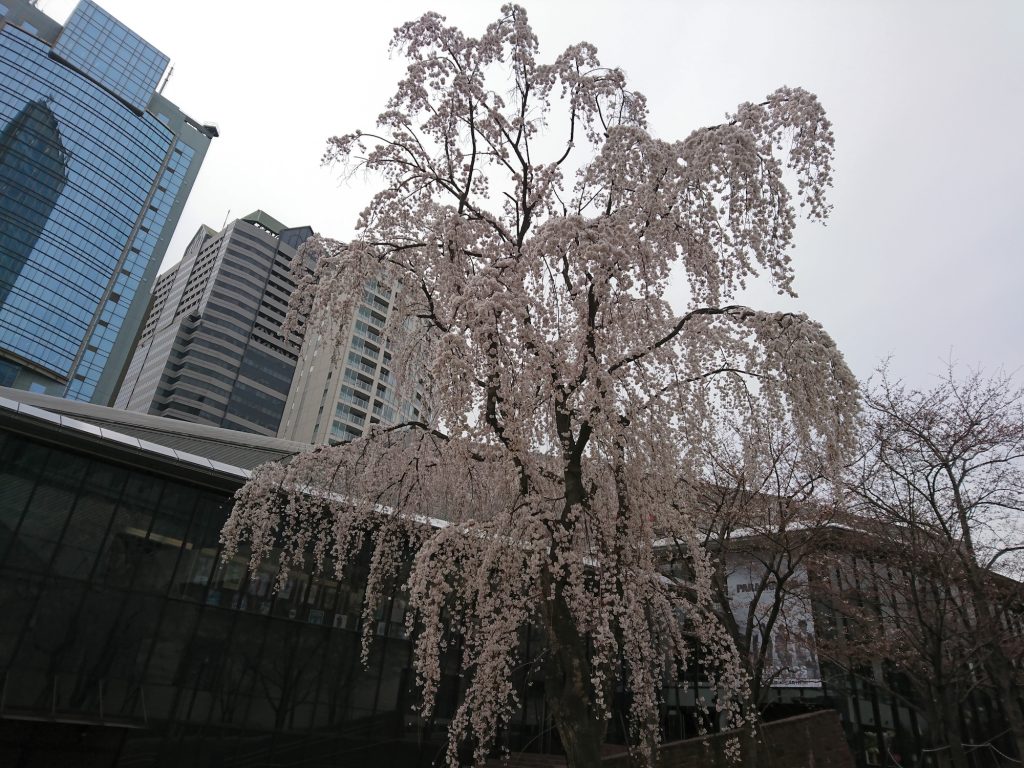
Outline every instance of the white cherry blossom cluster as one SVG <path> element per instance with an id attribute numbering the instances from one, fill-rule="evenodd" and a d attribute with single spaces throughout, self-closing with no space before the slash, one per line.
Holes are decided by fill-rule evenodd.
<path id="1" fill-rule="evenodd" d="M 526 663 L 543 679 L 549 708 L 573 766 L 592 764 L 598 752 L 616 683 L 627 688 L 633 754 L 648 762 L 655 746 L 661 683 L 679 673 L 697 643 L 714 675 L 718 709 L 740 719 L 744 669 L 714 613 L 709 568 L 696 568 L 687 590 L 663 576 L 653 543 L 660 537 L 696 537 L 696 515 L 679 494 L 679 476 L 698 475 L 710 423 L 723 411 L 741 411 L 755 401 L 802 436 L 802 446 L 841 456 L 857 405 L 856 383 L 826 331 L 803 315 L 766 313 L 731 303 L 737 290 L 759 275 L 792 294 L 791 240 L 797 215 L 784 177 L 792 176 L 812 218 L 826 217 L 833 140 L 829 123 L 813 95 L 786 88 L 679 142 L 656 140 L 646 130 L 646 101 L 585 42 L 571 47 L 549 64 L 538 63 L 538 44 L 522 7 L 509 5 L 480 38 L 469 38 L 433 13 L 397 29 L 392 47 L 410 63 L 374 130 L 331 139 L 325 161 L 378 175 L 385 185 L 360 216 L 358 237 L 350 243 L 316 240 L 298 257 L 292 318 L 308 315 L 306 334 L 327 338 L 353 311 L 366 281 L 381 279 L 396 287 L 388 337 L 398 375 L 420 375 L 432 419 L 380 429 L 361 439 L 297 456 L 287 465 L 262 468 L 240 493 L 223 535 L 228 551 L 249 541 L 254 565 L 279 549 L 282 574 L 299 565 L 330 563 L 339 575 L 368 546 L 371 560 L 364 610 L 364 652 L 383 592 L 406 572 L 416 672 L 426 716 L 433 710 L 444 653 L 461 652 L 464 692 L 450 729 L 449 762 L 467 737 L 481 762 L 518 704 L 512 671 Z M 680 314 L 665 295 L 680 268 L 689 280 L 691 304 Z M 521 658 L 521 637 L 528 625 L 539 629 L 548 646 L 539 658 Z"/>

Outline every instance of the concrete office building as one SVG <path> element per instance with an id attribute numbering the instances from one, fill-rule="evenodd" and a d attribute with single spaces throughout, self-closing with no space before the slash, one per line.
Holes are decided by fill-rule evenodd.
<path id="1" fill-rule="evenodd" d="M 297 248 L 314 233 L 309 227 L 289 228 L 260 210 L 233 222 L 218 234 L 205 226 L 195 235 L 181 261 L 158 279 L 153 292 L 151 308 L 114 405 L 120 408 L 266 435 L 277 435 L 303 338 L 295 332 L 285 337 L 283 327 L 289 296 L 295 286 L 290 277 L 291 263 Z"/>
<path id="2" fill-rule="evenodd" d="M 339 356 L 332 356 L 335 341 L 310 332 L 302 349 L 279 436 L 294 441 L 324 444 L 344 442 L 363 435 L 374 424 L 390 424 L 417 419 L 429 420 L 428 410 L 414 382 L 399 382 L 392 368 L 392 359 L 385 336 L 385 326 L 393 309 L 392 292 L 385 284 L 374 281 L 366 285 L 355 315 L 339 328 L 344 340 L 344 352 Z"/>
<path id="3" fill-rule="evenodd" d="M 26 0 L 1 0 L 0 5 L 0 384 L 104 404 L 111 401 L 141 324 L 157 270 L 216 128 L 194 122 L 158 92 L 170 60 L 90 0 L 82 0 L 63 27 Z"/>

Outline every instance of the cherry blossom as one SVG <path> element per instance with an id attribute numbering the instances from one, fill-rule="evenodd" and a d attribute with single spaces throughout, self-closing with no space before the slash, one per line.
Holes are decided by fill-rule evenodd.
<path id="1" fill-rule="evenodd" d="M 307 244 L 303 258 L 317 261 L 313 275 L 297 268 L 292 323 L 302 316 L 325 337 L 351 316 L 366 281 L 382 279 L 395 287 L 389 342 L 397 378 L 420 382 L 431 419 L 383 428 L 353 442 L 303 454 L 284 466 L 265 466 L 241 491 L 223 534 L 228 551 L 247 541 L 255 564 L 280 547 L 282 574 L 312 558 L 341 572 L 365 546 L 372 553 L 364 614 L 364 642 L 385 586 L 404 578 L 424 715 L 429 717 L 439 685 L 441 656 L 459 640 L 465 692 L 450 728 L 449 762 L 467 738 L 482 762 L 518 703 L 510 672 L 523 662 L 539 665 L 549 708 L 572 766 L 596 765 L 616 684 L 628 690 L 632 750 L 640 761 L 652 757 L 662 679 L 679 673 L 697 643 L 714 668 L 719 710 L 738 714 L 745 672 L 714 611 L 710 564 L 694 566 L 695 590 L 681 590 L 662 573 L 655 542 L 662 535 L 699 542 L 695 514 L 679 492 L 681 475 L 699 476 L 708 422 L 756 402 L 775 419 L 790 425 L 799 447 L 843 454 L 857 406 L 856 383 L 823 327 L 800 314 L 763 312 L 733 303 L 738 289 L 759 278 L 793 295 L 790 251 L 798 201 L 812 221 L 827 218 L 833 141 L 830 124 L 813 94 L 785 87 L 680 141 L 656 139 L 648 132 L 646 99 L 628 86 L 623 71 L 601 65 L 594 46 L 581 42 L 544 65 L 524 8 L 509 4 L 479 38 L 468 37 L 432 12 L 397 29 L 391 48 L 408 60 L 408 70 L 372 130 L 331 138 L 324 161 L 353 173 L 370 173 L 384 184 L 360 216 L 358 236 L 346 244 L 322 238 Z M 542 631 L 548 648 L 539 659 L 521 659 L 519 638 L 528 624 Z M 689 282 L 689 306 L 674 309 L 666 293 L 680 270 Z"/>

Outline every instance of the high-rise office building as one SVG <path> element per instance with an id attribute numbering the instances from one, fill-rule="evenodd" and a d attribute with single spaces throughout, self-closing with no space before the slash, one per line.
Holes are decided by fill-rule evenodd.
<path id="1" fill-rule="evenodd" d="M 288 440 L 323 444 L 344 442 L 363 435 L 375 424 L 391 424 L 412 420 L 430 420 L 417 382 L 400 382 L 396 376 L 384 329 L 394 308 L 393 291 L 383 282 L 371 281 L 366 285 L 354 316 L 339 326 L 337 332 L 342 335 L 342 353 L 335 355 L 336 338 L 323 338 L 311 331 L 305 340 L 286 408 L 279 436 Z"/>
<path id="2" fill-rule="evenodd" d="M 157 279 L 148 316 L 114 405 L 120 408 L 272 436 L 277 434 L 302 341 L 298 333 L 285 334 L 283 328 L 289 297 L 295 286 L 290 277 L 291 262 L 299 245 L 314 233 L 309 227 L 288 228 L 260 210 L 229 224 L 220 234 L 206 227 L 197 232 L 181 261 Z"/>
<path id="3" fill-rule="evenodd" d="M 0 384 L 104 404 L 112 399 L 144 316 L 152 282 L 216 128 L 194 122 L 157 91 L 169 59 L 89 0 L 82 0 L 63 27 L 26 0 L 3 0 L 0 4 Z"/>
<path id="4" fill-rule="evenodd" d="M 0 307 L 4 304 L 21 271 L 35 247 L 67 180 L 68 154 L 62 143 L 56 118 L 44 99 L 30 103 L 0 132 L 0 241 L 3 245 L 0 255 Z"/>

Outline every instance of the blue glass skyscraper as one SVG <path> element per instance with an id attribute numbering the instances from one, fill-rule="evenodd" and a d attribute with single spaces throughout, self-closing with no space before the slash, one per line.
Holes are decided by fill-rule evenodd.
<path id="1" fill-rule="evenodd" d="M 169 59 L 89 0 L 81 1 L 63 28 L 25 0 L 0 0 L 0 384 L 106 404 L 112 399 L 144 315 L 156 273 L 215 129 L 195 122 L 157 92 Z"/>
<path id="2" fill-rule="evenodd" d="M 67 180 L 67 153 L 62 144 L 57 119 L 43 99 L 29 103 L 0 133 L 0 308 L 4 305 L 11 289 L 34 248 Z"/>

